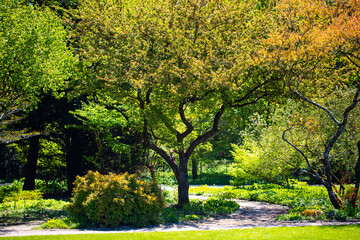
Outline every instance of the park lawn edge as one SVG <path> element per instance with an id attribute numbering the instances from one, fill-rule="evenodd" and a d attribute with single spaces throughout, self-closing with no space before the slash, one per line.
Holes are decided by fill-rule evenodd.
<path id="1" fill-rule="evenodd" d="M 259 240 L 282 239 L 290 239 L 294 240 L 299 239 L 315 239 L 319 240 L 324 239 L 334 239 L 351 240 L 360 239 L 360 225 L 355 225 L 338 225 L 316 226 L 286 227 L 251 228 L 237 229 L 209 230 L 172 231 L 150 232 L 115 233 L 76 234 L 56 235 L 38 235 L 28 236 L 6 237 L 0 237 L 1 240 L 15 240 L 19 239 L 26 240 L 81 240 L 85 239 L 104 240 L 110 240 L 114 239 L 118 240 L 139 239 L 154 239 L 158 240 L 167 239 L 181 240 L 188 239 L 194 239 L 199 240 L 204 239 L 217 239 L 221 240 L 232 239 L 255 239 Z"/>

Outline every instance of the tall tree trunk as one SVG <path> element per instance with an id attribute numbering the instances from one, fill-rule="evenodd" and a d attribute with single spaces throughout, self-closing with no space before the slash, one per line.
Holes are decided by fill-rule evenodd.
<path id="1" fill-rule="evenodd" d="M 35 182 L 37 166 L 39 149 L 40 149 L 40 136 L 35 136 L 30 139 L 30 141 L 28 153 L 26 166 L 25 171 L 25 178 L 24 183 L 23 190 L 34 190 L 35 188 Z"/>
<path id="2" fill-rule="evenodd" d="M 325 158 L 323 162 L 324 163 L 326 178 L 326 182 L 325 186 L 327 190 L 329 197 L 330 200 L 335 209 L 339 209 L 342 208 L 343 204 L 342 200 L 340 198 L 337 194 L 333 189 L 332 174 L 331 167 L 329 159 L 329 155 L 327 151 L 326 151 L 324 155 L 324 159 Z"/>
<path id="3" fill-rule="evenodd" d="M 178 188 L 178 204 L 179 206 L 183 206 L 185 204 L 189 203 L 189 186 L 188 173 L 188 169 L 187 165 L 188 161 L 189 160 L 180 158 L 180 161 L 179 168 L 177 176 Z"/>
<path id="4" fill-rule="evenodd" d="M 7 175 L 8 170 L 9 170 L 7 166 L 8 166 L 9 159 L 6 158 L 6 155 L 7 149 L 5 144 L 0 143 L 0 179 L 7 179 Z"/>
<path id="5" fill-rule="evenodd" d="M 198 179 L 198 164 L 196 159 L 194 158 L 192 158 L 192 179 L 194 180 Z"/>
<path id="6" fill-rule="evenodd" d="M 355 167 L 355 185 L 351 200 L 351 203 L 354 208 L 356 207 L 356 203 L 358 199 L 359 190 L 360 180 L 360 139 L 357 143 L 358 151 L 358 159 L 357 163 Z"/>
<path id="7" fill-rule="evenodd" d="M 74 129 L 69 129 L 66 133 L 66 161 L 67 175 L 67 179 L 68 193 L 72 193 L 73 188 L 74 186 L 73 184 L 76 178 L 76 176 L 80 175 L 82 172 L 82 159 L 84 151 L 84 140 L 82 136 L 83 134 L 80 130 Z"/>

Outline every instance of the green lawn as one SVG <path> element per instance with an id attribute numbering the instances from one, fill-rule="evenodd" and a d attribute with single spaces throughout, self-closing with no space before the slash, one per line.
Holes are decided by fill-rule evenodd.
<path id="1" fill-rule="evenodd" d="M 327 239 L 356 240 L 360 239 L 360 225 L 352 225 L 348 226 L 329 226 L 307 227 L 284 227 L 262 228 L 245 229 L 235 230 L 198 231 L 154 232 L 106 234 L 91 234 L 69 235 L 41 236 L 15 237 L 8 237 L 0 238 L 2 240 L 8 239 L 37 240 L 81 240 L 85 239 L 98 240 L 115 240 L 129 239 L 133 240 L 140 239 L 153 239 L 160 240 L 164 239 L 173 240 L 195 239 L 198 240 L 217 239 L 221 240 L 232 239 L 254 239 L 258 240 L 267 239 L 271 240 L 276 239 L 289 239 L 293 240 L 300 239 L 302 240 L 307 239 L 316 240 Z"/>

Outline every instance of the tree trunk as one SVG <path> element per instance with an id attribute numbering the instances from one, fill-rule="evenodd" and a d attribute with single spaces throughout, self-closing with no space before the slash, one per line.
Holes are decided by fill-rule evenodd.
<path id="1" fill-rule="evenodd" d="M 35 136 L 30 139 L 30 141 L 28 153 L 26 166 L 25 171 L 25 178 L 24 183 L 23 190 L 35 190 L 35 182 L 37 166 L 39 149 L 40 149 L 40 136 Z"/>
<path id="2" fill-rule="evenodd" d="M 188 161 L 189 160 L 180 158 L 180 161 L 179 168 L 177 176 L 178 186 L 178 204 L 179 206 L 183 206 L 185 204 L 189 203 L 189 189 L 188 170 L 187 165 Z"/>
<path id="3" fill-rule="evenodd" d="M 351 203 L 354 208 L 356 207 L 356 203 L 358 199 L 359 190 L 360 180 L 360 142 L 359 140 L 357 144 L 358 150 L 358 159 L 357 163 L 355 167 L 355 185 L 351 200 Z"/>
<path id="4" fill-rule="evenodd" d="M 192 179 L 194 180 L 198 179 L 198 164 L 196 159 L 194 158 L 192 158 Z"/>
<path id="5" fill-rule="evenodd" d="M 148 167 L 150 171 L 152 181 L 156 181 L 156 179 L 155 168 L 152 166 L 148 166 Z"/>
<path id="6" fill-rule="evenodd" d="M 332 186 L 326 186 L 326 187 L 329 197 L 330 200 L 335 209 L 339 209 L 342 208 L 342 204 L 341 200 L 337 194 L 333 191 Z"/>
<path id="7" fill-rule="evenodd" d="M 80 175 L 82 172 L 82 159 L 84 151 L 84 140 L 82 136 L 83 133 L 79 130 L 75 129 L 69 129 L 66 133 L 66 161 L 67 175 L 67 179 L 68 193 L 71 194 L 74 186 L 73 184 L 76 178 L 76 176 Z"/>

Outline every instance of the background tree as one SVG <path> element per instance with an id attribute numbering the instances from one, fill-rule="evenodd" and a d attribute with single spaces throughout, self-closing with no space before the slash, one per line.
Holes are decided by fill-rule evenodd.
<path id="1" fill-rule="evenodd" d="M 301 157 L 294 149 L 289 149 L 287 144 L 281 140 L 281 135 L 282 131 L 287 125 L 288 119 L 295 113 L 296 105 L 292 101 L 282 106 L 276 106 L 276 109 L 272 116 L 266 121 L 265 117 L 257 113 L 252 116 L 246 129 L 242 131 L 242 141 L 238 144 L 233 144 L 231 153 L 234 158 L 233 170 L 230 173 L 235 177 L 234 184 L 244 179 L 251 180 L 263 180 L 285 186 L 289 186 L 289 178 L 294 178 L 294 173 L 300 173 L 302 168 L 305 167 Z M 307 139 L 306 132 L 300 132 L 300 134 L 292 134 L 292 140 Z"/>
<path id="2" fill-rule="evenodd" d="M 178 203 L 182 205 L 188 202 L 188 162 L 193 152 L 199 145 L 215 135 L 219 128 L 220 119 L 226 110 L 233 107 L 241 107 L 256 103 L 259 99 L 273 94 L 278 87 L 273 83 L 278 80 L 277 76 L 248 63 L 249 59 L 255 50 L 259 39 L 265 34 L 264 25 L 261 20 L 266 14 L 255 1 L 250 1 L 116 1 L 110 0 L 102 1 L 81 0 L 76 17 L 82 21 L 76 23 L 73 39 L 75 45 L 79 47 L 79 56 L 89 63 L 88 76 L 82 86 L 92 89 L 95 94 L 93 100 L 117 110 L 126 122 L 128 131 L 140 141 L 144 147 L 149 148 L 158 154 L 168 163 L 175 175 L 178 183 Z"/>
<path id="3" fill-rule="evenodd" d="M 261 179 L 283 185 L 287 184 L 287 178 L 301 177 L 303 179 L 308 173 L 306 164 L 302 156 L 294 149 L 289 147 L 286 142 L 281 140 L 283 130 L 291 128 L 287 133 L 286 137 L 307 155 L 311 167 L 321 175 L 324 173 L 324 167 L 321 162 L 324 148 L 332 137 L 335 127 L 325 112 L 320 111 L 315 107 L 306 105 L 307 103 L 300 102 L 293 99 L 289 99 L 280 105 L 274 105 L 275 110 L 270 118 L 257 114 L 253 115 L 249 125 L 241 134 L 242 138 L 241 142 L 233 146 L 232 154 L 235 160 L 234 168 L 232 172 L 236 180 L 250 179 L 252 180 Z M 331 155 L 329 159 L 332 166 L 332 172 L 335 184 L 340 184 L 344 190 L 345 184 L 349 184 L 353 182 L 354 178 L 354 167 L 358 156 L 356 146 L 352 143 L 356 142 L 360 135 L 358 122 L 359 116 L 359 110 L 352 112 L 352 113 L 346 128 L 342 135 L 341 139 L 334 144 L 333 149 L 335 154 Z M 327 99 L 322 99 L 326 107 L 335 113 L 341 113 L 347 105 L 347 101 L 354 91 L 342 91 L 338 90 L 336 94 L 336 103 L 333 98 Z M 310 177 L 310 183 L 314 183 L 320 184 L 319 180 Z"/>
<path id="4" fill-rule="evenodd" d="M 326 144 L 321 161 L 325 170 L 324 175 L 325 179 L 313 169 L 306 155 L 286 138 L 285 134 L 292 129 L 288 129 L 284 133 L 283 138 L 303 155 L 311 171 L 327 189 L 331 201 L 335 208 L 341 208 L 343 204 L 333 188 L 333 177 L 332 168 L 329 157 L 332 149 L 344 130 L 351 112 L 357 106 L 360 91 L 358 74 L 359 70 L 359 6 L 358 1 L 309 1 L 285 0 L 278 2 L 272 23 L 272 30 L 269 34 L 269 38 L 265 42 L 259 59 L 264 59 L 269 63 L 286 74 L 290 90 L 297 97 L 321 110 L 326 112 L 335 125 L 335 129 L 333 135 Z M 323 105 L 322 99 L 328 99 L 336 93 L 337 89 L 346 87 L 355 88 L 354 96 L 337 116 Z M 356 176 L 356 186 L 360 177 Z M 357 197 L 358 186 L 354 192 Z M 360 168 L 358 163 L 356 169 Z M 314 101 L 315 97 L 318 101 Z"/>
<path id="5" fill-rule="evenodd" d="M 101 105 L 91 102 L 88 104 L 83 104 L 81 109 L 76 109 L 73 113 L 76 117 L 82 121 L 83 126 L 77 126 L 81 129 L 83 129 L 94 135 L 94 137 L 97 147 L 97 153 L 92 157 L 91 162 L 95 165 L 97 170 L 103 173 L 113 172 L 122 173 L 127 172 L 134 173 L 140 168 L 144 167 L 145 162 L 139 159 L 143 152 L 139 145 L 141 145 L 134 137 L 128 134 L 124 129 L 126 126 L 126 121 L 118 111 L 112 111 Z"/>
<path id="6" fill-rule="evenodd" d="M 20 113 L 36 105 L 42 93 L 51 91 L 55 92 L 66 87 L 68 78 L 70 77 L 72 70 L 76 61 L 67 47 L 65 42 L 66 32 L 61 22 L 50 10 L 46 9 L 40 11 L 32 6 L 21 5 L 20 1 L 8 0 L 1 0 L 0 5 L 0 72 L 1 76 L 0 85 L 0 142 L 10 142 L 30 135 L 24 130 L 14 133 L 6 130 L 6 126 L 18 118 Z"/>
<path id="7" fill-rule="evenodd" d="M 0 142 L 7 143 L 30 137 L 30 146 L 28 152 L 28 157 L 24 189 L 35 189 L 35 177 L 38 155 L 40 147 L 40 132 L 44 130 L 44 125 L 50 121 L 46 111 L 42 108 L 34 109 L 40 101 L 46 102 L 46 94 L 62 97 L 61 91 L 68 87 L 70 77 L 76 64 L 76 60 L 66 44 L 66 38 L 67 32 L 59 18 L 47 8 L 39 9 L 24 2 L 11 0 L 2 0 L 0 4 L 0 33 L 0 72 L 1 76 L 0 87 Z M 15 128 L 9 128 L 9 124 L 25 117 L 29 120 L 27 126 L 12 132 Z"/>

